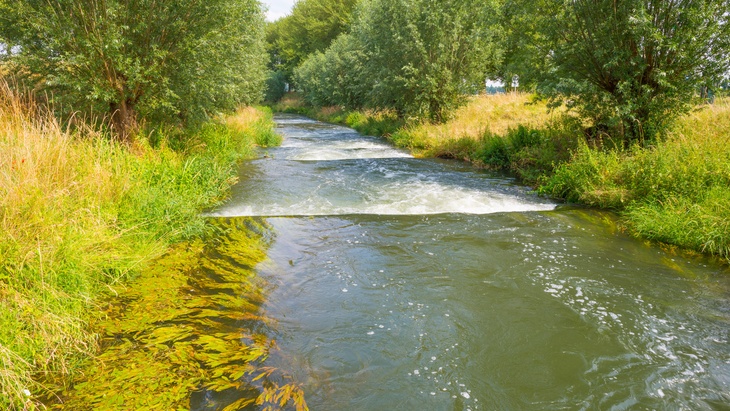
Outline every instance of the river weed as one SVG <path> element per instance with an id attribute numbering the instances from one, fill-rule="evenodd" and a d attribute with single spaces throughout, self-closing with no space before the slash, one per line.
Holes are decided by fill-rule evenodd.
<path id="1" fill-rule="evenodd" d="M 56 409 L 189 409 L 192 393 L 198 391 L 233 392 L 240 398 L 228 404 L 201 404 L 206 409 L 238 410 L 253 405 L 272 410 L 290 407 L 297 410 L 307 410 L 302 389 L 280 370 L 265 365 L 265 361 L 276 346 L 268 331 L 273 324 L 259 311 L 267 293 L 268 283 L 255 275 L 254 266 L 265 258 L 265 222 L 246 218 L 219 221 L 216 225 L 221 235 L 208 241 L 208 246 L 198 239 L 178 246 L 156 261 L 110 303 L 105 311 L 106 318 L 93 325 L 102 335 L 102 352 L 87 365 L 68 391 L 57 394 L 61 401 L 52 407 Z"/>

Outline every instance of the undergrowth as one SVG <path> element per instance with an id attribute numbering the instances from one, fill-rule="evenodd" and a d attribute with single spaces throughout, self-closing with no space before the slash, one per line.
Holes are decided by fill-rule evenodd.
<path id="1" fill-rule="evenodd" d="M 569 162 L 562 164 L 551 178 L 546 179 L 541 191 L 548 194 L 584 204 L 617 210 L 623 214 L 626 226 L 638 236 L 725 258 L 730 261 L 730 145 L 727 140 L 730 135 L 730 100 L 720 100 L 714 105 L 704 107 L 680 120 L 666 140 L 646 149 L 635 147 L 628 151 L 591 149 L 585 144 L 580 145 Z"/>
<path id="2" fill-rule="evenodd" d="M 139 137 L 132 146 L 119 145 L 97 131 L 78 125 L 72 130 L 60 124 L 49 110 L 36 104 L 29 93 L 20 93 L 0 82 L 0 409 L 34 409 L 46 390 L 39 381 L 63 378 L 73 373 L 80 361 L 98 351 L 98 337 L 89 331 L 88 324 L 98 313 L 99 299 L 114 293 L 149 261 L 163 253 L 171 243 L 201 235 L 208 229 L 199 211 L 223 200 L 235 178 L 235 161 L 254 155 L 254 139 L 261 134 L 271 133 L 270 113 L 260 113 L 236 129 L 220 122 L 208 124 L 193 132 L 169 131 L 170 138 L 159 132 Z"/>

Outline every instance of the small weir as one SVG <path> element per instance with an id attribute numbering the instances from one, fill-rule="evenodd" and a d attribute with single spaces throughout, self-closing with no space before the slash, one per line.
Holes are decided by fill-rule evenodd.
<path id="1" fill-rule="evenodd" d="M 561 206 L 535 195 L 506 176 L 479 170 L 459 162 L 414 158 L 376 138 L 362 136 L 349 129 L 284 114 L 276 119 L 285 144 L 269 150 L 263 158 L 244 164 L 231 200 L 208 215 L 230 219 L 246 216 L 263 216 L 272 233 L 266 260 L 256 266 L 257 273 L 272 285 L 261 312 L 274 321 L 270 333 L 278 347 L 266 364 L 288 372 L 303 389 L 311 410 L 730 410 L 730 270 L 706 258 L 677 256 L 618 232 L 613 214 Z M 206 400 L 215 404 L 215 393 Z"/>

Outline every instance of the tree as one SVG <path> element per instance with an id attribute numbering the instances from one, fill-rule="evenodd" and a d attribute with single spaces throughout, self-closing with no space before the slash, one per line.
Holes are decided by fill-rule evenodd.
<path id="1" fill-rule="evenodd" d="M 338 39 L 326 52 L 312 55 L 297 72 L 297 79 L 312 103 L 319 104 L 332 103 L 342 105 L 396 110 L 402 117 L 443 121 L 464 100 L 464 96 L 482 89 L 486 75 L 498 65 L 499 51 L 494 40 L 495 31 L 491 25 L 497 10 L 494 2 L 474 0 L 368 0 L 361 3 L 349 34 Z"/>
<path id="2" fill-rule="evenodd" d="M 673 119 L 690 109 L 692 99 L 701 86 L 717 83 L 730 64 L 730 30 L 730 2 L 725 0 L 578 0 L 567 2 L 552 0 L 511 0 L 506 3 L 513 13 L 512 21 L 518 28 L 517 33 L 524 43 L 536 44 L 530 60 L 536 64 L 523 65 L 515 58 L 510 59 L 512 71 L 522 71 L 526 78 L 534 78 L 539 92 L 552 99 L 555 104 L 565 103 L 624 141 L 625 145 L 649 142 L 662 134 Z"/>
<path id="3" fill-rule="evenodd" d="M 124 140 L 129 139 L 136 129 L 140 114 L 147 119 L 176 119 L 186 122 L 201 118 L 216 110 L 233 108 L 236 104 L 260 99 L 263 88 L 265 56 L 263 45 L 263 12 L 257 0 L 140 0 L 132 2 L 121 0 L 3 0 L 11 25 L 0 23 L 0 36 L 20 46 L 21 53 L 14 59 L 32 74 L 28 77 L 41 88 L 51 91 L 58 109 L 68 113 L 80 110 L 90 113 L 105 113 L 110 120 L 115 135 Z"/>
<path id="4" fill-rule="evenodd" d="M 309 56 L 295 71 L 295 81 L 304 88 L 305 99 L 311 104 L 317 106 L 326 106 L 335 105 L 350 108 L 359 108 L 364 106 L 367 84 L 363 72 L 364 56 L 359 43 L 349 34 L 344 34 L 339 36 L 325 52 L 317 52 Z"/>
<path id="5" fill-rule="evenodd" d="M 352 12 L 358 0 L 299 0 L 295 4 L 291 14 L 268 25 L 267 30 L 267 42 L 271 59 L 274 64 L 271 69 L 275 71 L 280 70 L 291 80 L 295 69 L 311 54 L 324 51 L 334 40 L 339 35 L 347 30 L 351 20 Z"/>

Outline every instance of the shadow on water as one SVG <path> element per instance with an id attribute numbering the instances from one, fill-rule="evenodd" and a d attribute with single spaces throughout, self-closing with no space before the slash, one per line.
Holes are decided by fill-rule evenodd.
<path id="1" fill-rule="evenodd" d="M 269 226 L 262 219 L 238 218 L 212 220 L 218 234 L 204 243 L 199 240 L 179 245 L 155 262 L 118 297 L 108 303 L 106 320 L 94 326 L 101 336 L 102 349 L 98 357 L 91 361 L 73 383 L 73 387 L 52 400 L 54 409 L 81 410 L 152 410 L 189 409 L 199 411 L 257 409 L 306 409 L 303 392 L 283 371 L 266 365 L 267 358 L 277 350 L 272 331 L 272 321 L 261 313 L 261 307 L 272 286 L 255 274 L 254 267 L 265 258 L 271 235 Z"/>

